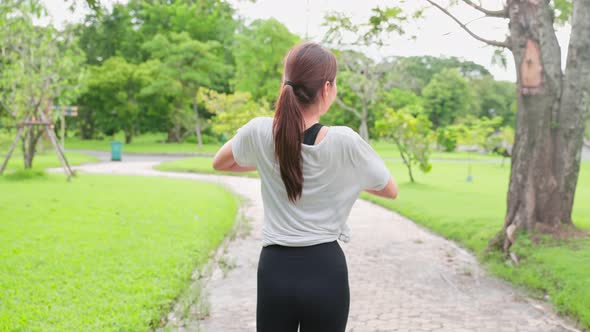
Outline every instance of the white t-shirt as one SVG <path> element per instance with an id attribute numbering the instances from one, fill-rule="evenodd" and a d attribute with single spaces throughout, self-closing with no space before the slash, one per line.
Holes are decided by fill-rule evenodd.
<path id="1" fill-rule="evenodd" d="M 259 117 L 253 119 L 238 130 L 232 142 L 232 151 L 237 164 L 244 167 L 257 167 L 261 180 L 261 190 L 264 208 L 263 245 L 277 244 L 287 246 L 309 246 L 339 239 L 347 243 L 350 239 L 350 230 L 346 223 L 351 209 L 359 194 L 365 189 L 380 190 L 386 186 L 391 176 L 383 161 L 367 142 L 351 129 L 343 126 L 330 126 L 322 141 L 315 145 L 302 145 L 303 175 L 304 180 L 301 198 L 294 203 L 289 200 L 274 153 L 274 142 L 272 130 L 273 119 L 269 117 Z"/>

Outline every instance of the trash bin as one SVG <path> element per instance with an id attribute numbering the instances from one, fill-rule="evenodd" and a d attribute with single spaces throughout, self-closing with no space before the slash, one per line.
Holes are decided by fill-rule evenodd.
<path id="1" fill-rule="evenodd" d="M 118 141 L 111 141 L 111 160 L 114 161 L 121 161 L 122 146 L 122 142 Z"/>

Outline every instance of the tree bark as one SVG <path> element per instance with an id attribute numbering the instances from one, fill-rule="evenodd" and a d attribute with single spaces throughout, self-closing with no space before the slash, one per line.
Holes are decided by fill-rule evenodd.
<path id="1" fill-rule="evenodd" d="M 407 161 L 406 158 L 403 158 L 406 165 L 408 169 L 410 179 L 413 184 L 415 181 L 413 176 L 412 167 L 412 161 L 409 157 Z"/>
<path id="2" fill-rule="evenodd" d="M 200 150 L 201 152 L 203 143 L 202 142 L 201 130 L 199 114 L 198 113 L 198 101 L 195 93 L 194 101 L 193 103 L 193 107 L 195 115 L 196 122 L 195 123 L 195 132 L 197 136 L 198 146 L 199 152 Z"/>
<path id="3" fill-rule="evenodd" d="M 130 144 L 132 142 L 133 134 L 131 129 L 130 129 L 126 131 L 125 132 L 125 142 L 126 144 Z"/>
<path id="4" fill-rule="evenodd" d="M 583 145 L 585 126 L 584 116 L 587 111 L 590 100 L 589 96 L 590 86 L 590 0 L 579 0 L 574 2 L 572 21 L 572 31 L 566 63 L 565 82 L 561 102 L 561 109 L 558 115 L 558 128 L 555 139 L 558 147 L 555 166 L 563 178 L 560 184 L 560 190 L 563 207 L 561 220 L 569 224 L 572 223 L 571 215 L 576 187 L 578 179 Z"/>
<path id="5" fill-rule="evenodd" d="M 509 0 L 507 4 L 510 21 L 510 48 L 513 54 L 517 70 L 518 106 L 515 141 L 512 156 L 512 165 L 508 197 L 507 212 L 503 229 L 490 244 L 499 245 L 507 252 L 512 244 L 510 237 L 505 235 L 511 224 L 513 229 L 538 230 L 548 232 L 558 232 L 563 226 L 572 224 L 571 215 L 576 184 L 578 177 L 584 126 L 583 116 L 585 109 L 584 95 L 588 93 L 590 61 L 590 56 L 587 51 L 590 46 L 590 0 L 574 1 L 574 13 L 571 40 L 566 73 L 561 70 L 561 52 L 553 27 L 554 14 L 546 0 Z"/>
<path id="6" fill-rule="evenodd" d="M 362 116 L 360 119 L 361 122 L 359 130 L 359 135 L 367 142 L 369 142 L 369 138 L 368 125 L 366 116 Z"/>
<path id="7" fill-rule="evenodd" d="M 28 129 L 26 134 L 23 139 L 23 153 L 24 169 L 31 169 L 33 166 L 33 162 L 36 152 L 37 145 L 39 140 L 42 136 L 44 132 L 43 128 L 38 126 L 36 127 L 32 126 L 28 128 Z"/>

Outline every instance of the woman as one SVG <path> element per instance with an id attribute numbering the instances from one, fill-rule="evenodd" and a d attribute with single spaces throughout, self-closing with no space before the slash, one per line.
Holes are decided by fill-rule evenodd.
<path id="1" fill-rule="evenodd" d="M 330 51 L 315 43 L 304 43 L 294 47 L 285 58 L 284 78 L 273 119 L 264 117 L 255 118 L 238 130 L 237 134 L 220 149 L 214 158 L 213 166 L 216 170 L 235 171 L 249 171 L 257 169 L 260 174 L 264 209 L 263 243 L 258 267 L 257 310 L 257 332 L 296 332 L 299 326 L 301 332 L 345 332 L 349 309 L 349 285 L 346 259 L 337 240 L 349 242 L 350 234 L 346 221 L 350 211 L 359 194 L 365 190 L 373 194 L 394 199 L 397 195 L 397 186 L 384 163 L 370 146 L 350 128 L 342 126 L 325 127 L 319 124 L 320 116 L 328 111 L 337 94 L 336 80 L 337 66 L 336 59 Z"/>

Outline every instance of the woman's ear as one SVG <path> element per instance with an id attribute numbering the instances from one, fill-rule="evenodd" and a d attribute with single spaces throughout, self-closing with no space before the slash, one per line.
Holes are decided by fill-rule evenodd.
<path id="1" fill-rule="evenodd" d="M 322 94 L 324 98 L 328 96 L 329 96 L 331 87 L 331 85 L 330 81 L 326 81 L 322 90 Z"/>

